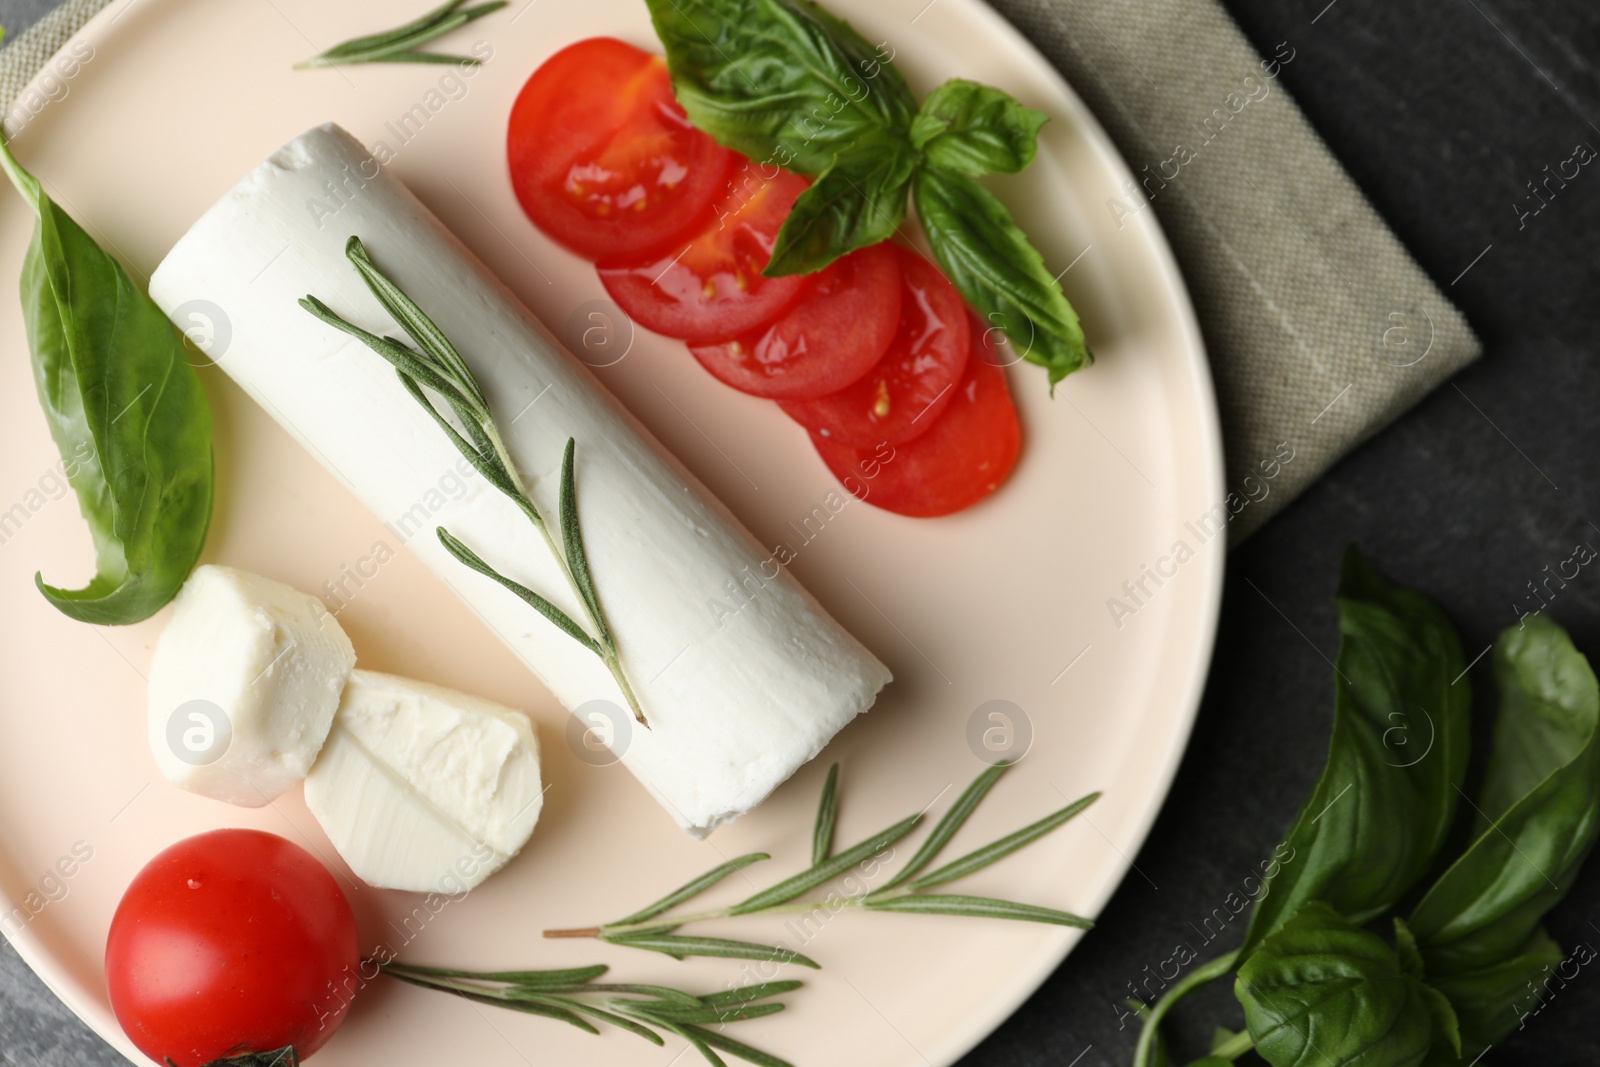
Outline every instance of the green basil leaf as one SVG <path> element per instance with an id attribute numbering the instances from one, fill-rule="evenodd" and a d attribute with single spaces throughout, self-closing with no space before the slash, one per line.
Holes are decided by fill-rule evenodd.
<path id="1" fill-rule="evenodd" d="M 1474 970 L 1430 976 L 1429 982 L 1450 1000 L 1460 1021 L 1463 1055 L 1473 1057 L 1504 1038 L 1520 1026 L 1525 1018 L 1543 1007 L 1543 982 L 1565 959 L 1562 949 L 1540 927 L 1513 953 L 1490 965 Z M 1594 960 L 1591 953 L 1586 962 Z"/>
<path id="2" fill-rule="evenodd" d="M 925 154 L 929 164 L 972 175 L 1019 172 L 1031 163 L 1036 153 L 1038 131 L 1048 120 L 1047 114 L 1025 107 L 1005 91 L 960 79 L 953 79 L 938 87 L 925 99 L 909 130 L 912 145 Z"/>
<path id="3" fill-rule="evenodd" d="M 1435 1043 L 1438 1015 L 1452 1012 L 1447 1001 L 1427 993 L 1423 984 L 1403 971 L 1399 958 L 1379 937 L 1353 924 L 1320 900 L 1306 905 L 1264 941 L 1240 969 L 1235 989 L 1257 1052 L 1275 1067 L 1419 1067 Z"/>
<path id="4" fill-rule="evenodd" d="M 1470 687 L 1454 684 L 1465 671 L 1457 634 L 1445 616 L 1420 593 L 1387 585 L 1352 546 L 1345 555 L 1339 593 L 1341 640 L 1336 662 L 1334 719 L 1327 764 L 1317 785 L 1286 840 L 1290 856 L 1280 864 L 1252 915 L 1241 959 L 1311 899 L 1323 900 L 1361 924 L 1388 910 L 1429 870 L 1453 820 L 1468 755 Z"/>
<path id="5" fill-rule="evenodd" d="M 1459 1057 L 1462 1051 L 1461 1029 L 1459 1019 L 1449 999 L 1437 988 L 1422 982 L 1418 979 L 1420 991 L 1434 1021 L 1434 1045 L 1446 1047 L 1451 1055 Z"/>
<path id="6" fill-rule="evenodd" d="M 21 271 L 21 296 L 38 396 L 94 542 L 97 574 L 85 587 L 72 591 L 50 585 L 38 574 L 35 582 L 49 602 L 74 619 L 100 625 L 130 624 L 148 618 L 174 597 L 200 555 L 212 512 L 213 470 L 210 411 L 179 334 L 161 311 L 15 160 L 8 147 L 0 147 L 0 164 L 36 213 L 36 226 Z"/>
<path id="7" fill-rule="evenodd" d="M 864 38 L 847 22 L 813 0 L 789 0 L 790 6 L 822 27 L 834 45 L 852 65 L 852 70 L 867 82 L 872 94 L 872 107 L 888 126 L 901 129 L 907 127 L 917 112 L 917 101 L 903 75 L 893 62 L 897 52 L 887 39 L 875 45 Z"/>
<path id="8" fill-rule="evenodd" d="M 1600 747 L 1595 744 L 1600 725 L 1600 687 L 1587 661 L 1557 624 L 1540 614 L 1504 632 L 1495 645 L 1494 665 L 1502 702 L 1487 770 L 1479 819 L 1480 833 L 1461 857 L 1433 885 L 1409 918 L 1431 975 L 1453 975 L 1498 963 L 1526 943 L 1547 911 L 1567 894 L 1600 833 Z"/>
<path id="9" fill-rule="evenodd" d="M 1395 930 L 1395 949 L 1405 974 L 1422 980 L 1425 974 L 1425 965 L 1415 937 L 1405 922 L 1396 916 L 1393 921 Z"/>
<path id="10" fill-rule="evenodd" d="M 902 135 L 886 131 L 868 130 L 857 143 L 841 151 L 832 165 L 798 198 L 778 234 L 765 275 L 770 277 L 808 273 L 821 269 L 851 251 L 874 244 L 893 236 L 904 219 L 908 188 L 919 157 Z"/>
<path id="11" fill-rule="evenodd" d="M 1486 831 L 1494 821 L 1500 820 L 1564 765 L 1592 755 L 1600 704 L 1595 676 L 1587 658 L 1578 652 L 1560 626 L 1542 614 L 1502 633 L 1494 657 L 1496 681 L 1501 693 L 1502 704 L 1478 809 L 1475 833 Z"/>
<path id="12" fill-rule="evenodd" d="M 1051 386 L 1092 361 L 1077 315 L 1042 260 L 1000 201 L 967 175 L 927 166 L 920 170 L 912 186 L 917 211 L 937 261 L 970 305 L 990 324 L 1001 326 L 1022 358 L 1046 368 Z"/>
<path id="13" fill-rule="evenodd" d="M 805 0 L 646 0 L 657 33 L 665 48 L 676 95 L 694 125 L 720 142 L 759 163 L 779 165 L 808 175 L 820 174 L 832 164 L 837 153 L 872 130 L 904 130 L 917 110 L 915 99 L 887 56 L 859 36 L 849 25 Z"/>

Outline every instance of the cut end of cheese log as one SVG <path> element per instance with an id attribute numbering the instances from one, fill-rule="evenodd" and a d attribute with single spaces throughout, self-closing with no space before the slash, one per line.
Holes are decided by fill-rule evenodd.
<path id="1" fill-rule="evenodd" d="M 514 856 L 530 837 L 543 804 L 538 745 L 527 715 L 483 699 L 399 677 L 358 670 L 350 678 L 325 747 L 305 783 L 305 802 L 356 876 L 374 887 L 453 894 L 475 887 Z"/>
<path id="2" fill-rule="evenodd" d="M 322 747 L 356 658 L 350 640 L 321 602 L 282 583 L 231 568 L 206 564 L 194 570 L 175 600 L 173 614 L 157 643 L 148 679 L 148 721 L 151 750 L 164 777 L 181 788 L 236 805 L 263 807 L 306 776 Z"/>
<path id="3" fill-rule="evenodd" d="M 218 365 L 303 443 L 504 640 L 570 711 L 600 700 L 627 707 L 607 667 L 490 578 L 466 570 L 433 536 L 442 525 L 504 575 L 548 598 L 576 620 L 586 615 L 544 541 L 514 504 L 473 470 L 375 352 L 297 307 L 298 299 L 313 294 L 347 320 L 379 335 L 403 337 L 344 255 L 348 238 L 359 236 L 378 266 L 427 313 L 460 352 L 483 388 L 507 447 L 543 514 L 555 517 L 562 452 L 569 437 L 576 440 L 576 490 L 591 571 L 625 671 L 648 719 L 650 730 L 614 715 L 613 751 L 683 828 L 699 836 L 755 807 L 873 701 L 891 676 L 885 666 L 828 615 L 707 490 L 652 437 L 360 143 L 335 125 L 313 129 L 267 159 L 199 220 L 154 272 L 150 294 L 169 315 L 196 306 L 226 317 L 231 339 L 212 355 Z M 737 613 L 714 609 L 739 589 Z"/>

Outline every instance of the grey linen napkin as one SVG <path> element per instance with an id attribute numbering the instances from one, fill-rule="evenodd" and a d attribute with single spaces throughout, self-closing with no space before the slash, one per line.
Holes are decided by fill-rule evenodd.
<path id="1" fill-rule="evenodd" d="M 1312 129 L 1279 80 L 1298 54 L 1293 40 L 1280 43 L 1265 58 L 1257 53 L 1216 0 L 992 0 L 1055 64 L 1108 128 L 1139 182 L 1103 207 L 1116 220 L 1155 210 L 1178 257 L 1205 334 L 1222 417 L 1229 479 L 1225 506 L 1235 544 L 1291 500 L 1342 455 L 1386 425 L 1479 354 L 1479 345 L 1460 314 L 1427 278 Z M 27 117 L 22 93 L 31 78 L 107 0 L 67 0 L 0 52 L 0 106 L 13 120 Z"/>
<path id="2" fill-rule="evenodd" d="M 1281 76 L 1297 55 L 1294 40 L 1259 55 L 1217 0 L 992 0 L 993 4 L 1050 58 L 1115 139 L 1140 185 L 1104 208 L 1115 218 L 1154 209 L 1177 256 L 1205 334 L 1225 438 L 1232 543 L 1237 544 L 1347 452 L 1396 418 L 1481 352 L 1465 320 L 1428 279 L 1328 150 L 1283 87 Z"/>

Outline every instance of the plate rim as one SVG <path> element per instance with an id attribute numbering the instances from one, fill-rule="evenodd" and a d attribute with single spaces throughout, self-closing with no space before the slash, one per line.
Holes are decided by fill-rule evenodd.
<path id="1" fill-rule="evenodd" d="M 1167 802 L 1194 729 L 1215 649 L 1226 572 L 1227 537 L 1207 541 L 1196 554 L 1205 561 L 1204 584 L 1198 595 L 1200 627 L 1177 708 L 1175 725 L 1159 758 L 1151 761 L 1150 787 L 1144 794 L 1125 851 L 1111 867 L 1115 871 L 1083 913 L 1096 919 L 1122 885 Z M 1142 231 L 1187 352 L 1185 363 L 1196 401 L 1196 425 L 1203 442 L 1204 498 L 1223 501 L 1226 491 L 1226 472 L 1220 413 L 1208 353 L 1192 298 L 1158 216 L 1151 212 Z M 1054 84 L 1075 106 L 1074 125 L 1120 186 L 1136 178 L 1120 148 L 1065 75 L 1017 27 L 986 0 L 948 0 L 994 33 L 1017 59 Z M 1052 944 L 1033 966 L 1019 970 L 1008 989 L 989 1001 L 985 1009 L 969 1016 L 929 1058 L 933 1067 L 950 1067 L 996 1031 L 1055 973 L 1081 940 L 1081 931 L 1052 930 Z M 10 936 L 11 946 L 51 993 L 99 1037 L 135 1065 L 148 1062 L 90 990 L 64 970 L 31 925 Z M 140 0 L 110 0 L 48 58 L 19 95 L 36 88 L 51 59 L 81 39 L 95 43 L 114 32 L 110 27 Z M 0 889 L 0 913 L 18 904 Z"/>

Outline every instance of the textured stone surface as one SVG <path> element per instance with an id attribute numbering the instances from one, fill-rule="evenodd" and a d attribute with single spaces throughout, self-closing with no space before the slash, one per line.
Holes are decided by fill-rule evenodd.
<path id="1" fill-rule="evenodd" d="M 1577 541 L 1600 544 L 1600 378 L 1595 339 L 1600 335 L 1600 173 L 1585 172 L 1520 229 L 1516 209 L 1530 181 L 1584 140 L 1599 148 L 1600 12 L 1582 0 L 1340 0 L 1231 0 L 1229 7 L 1261 49 L 1292 38 L 1300 52 L 1282 77 L 1311 120 L 1426 270 L 1459 305 L 1485 344 L 1486 358 L 1345 460 L 1233 554 L 1217 654 L 1204 707 L 1170 803 L 1097 931 L 1020 1012 L 964 1062 L 964 1067 L 1107 1067 L 1130 1060 L 1133 1029 L 1118 1029 L 1116 1002 L 1147 965 L 1156 967 L 1270 850 L 1318 775 L 1326 743 L 1336 622 L 1332 597 L 1342 546 L 1356 540 L 1388 574 L 1437 597 L 1460 627 L 1470 657 L 1515 619 L 1513 605 L 1542 567 L 1566 558 Z M 121 1062 L 45 991 L 8 948 L 0 952 L 0 1064 L 85 1067 Z M 1600 1062 L 1600 977 L 1585 970 L 1518 1034 L 1484 1058 L 1499 1067 Z M 1551 606 L 1584 651 L 1600 657 L 1600 573 L 1584 572 Z M 1599 861 L 1551 920 L 1551 932 L 1564 944 L 1600 944 Z M 1221 987 L 1178 1014 L 1178 1029 L 1203 1040 L 1214 1020 L 1236 1021 Z M 46 0 L 0 0 L 0 23 L 14 30 L 49 5 Z M 1484 663 L 1470 674 L 1482 707 L 1492 697 Z"/>

